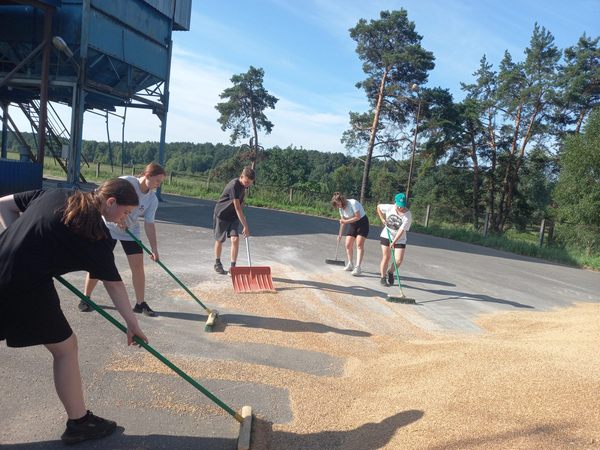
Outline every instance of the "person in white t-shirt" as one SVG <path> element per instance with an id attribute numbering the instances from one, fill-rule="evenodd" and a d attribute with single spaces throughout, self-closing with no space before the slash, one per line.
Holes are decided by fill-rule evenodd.
<path id="1" fill-rule="evenodd" d="M 340 219 L 341 226 L 346 225 L 345 230 L 346 241 L 345 245 L 347 254 L 347 264 L 344 269 L 347 271 L 352 271 L 352 275 L 357 276 L 361 274 L 361 265 L 364 255 L 364 243 L 368 236 L 369 230 L 369 220 L 362 205 L 357 200 L 351 199 L 346 199 L 340 192 L 334 192 L 331 202 L 332 206 L 339 209 Z M 356 241 L 357 250 L 356 265 L 353 264 L 353 249 Z M 338 236 L 339 241 L 341 238 L 341 232 Z"/>
<path id="2" fill-rule="evenodd" d="M 132 311 L 152 317 L 156 316 L 155 312 L 151 309 L 145 300 L 145 278 L 143 254 L 143 250 L 125 230 L 126 227 L 137 239 L 141 239 L 141 228 L 139 222 L 140 217 L 144 219 L 144 230 L 150 244 L 151 254 L 150 258 L 157 262 L 159 258 L 156 231 L 154 221 L 155 215 L 158 205 L 158 199 L 154 191 L 161 185 L 165 178 L 165 171 L 158 163 L 149 163 L 139 177 L 131 176 L 124 176 L 120 177 L 132 184 L 139 198 L 139 206 L 134 209 L 124 222 L 119 224 L 111 222 L 106 223 L 115 244 L 119 240 L 127 257 L 132 274 L 132 280 L 136 297 L 136 303 Z M 84 292 L 85 296 L 90 296 L 98 281 L 90 277 L 89 272 L 86 277 Z M 78 308 L 83 312 L 91 311 L 91 307 L 81 300 Z"/>
<path id="3" fill-rule="evenodd" d="M 405 193 L 398 193 L 395 197 L 395 204 L 381 204 L 377 205 L 377 213 L 384 226 L 380 235 L 380 240 L 382 252 L 382 258 L 380 266 L 381 284 L 385 286 L 392 286 L 394 283 L 394 268 L 393 261 L 390 265 L 391 253 L 391 249 L 394 248 L 395 261 L 398 268 L 400 267 L 404 258 L 407 240 L 407 234 L 412 223 L 412 216 L 407 206 Z"/>

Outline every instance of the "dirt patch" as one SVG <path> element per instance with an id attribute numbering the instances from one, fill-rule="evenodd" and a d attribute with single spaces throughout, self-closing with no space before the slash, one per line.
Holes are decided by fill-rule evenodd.
<path id="1" fill-rule="evenodd" d="M 233 295 L 219 283 L 202 285 L 202 297 L 209 306 L 236 312 L 234 319 L 211 337 L 219 341 L 262 343 L 326 353 L 346 360 L 344 374 L 340 377 L 316 376 L 284 369 L 236 362 L 177 356 L 175 363 L 195 378 L 256 382 L 288 389 L 293 420 L 287 423 L 268 423 L 257 410 L 253 431 L 253 449 L 405 449 L 447 449 L 600 448 L 600 305 L 583 303 L 566 310 L 539 313 L 531 312 L 501 313 L 483 317 L 477 323 L 486 331 L 480 335 L 432 335 L 417 328 L 402 317 L 405 306 L 324 287 L 344 283 L 333 278 L 344 275 L 315 276 L 301 282 L 276 283 L 280 293 Z M 107 369 L 115 371 L 173 373 L 149 355 L 117 357 Z M 172 399 L 162 397 L 155 406 L 184 414 L 191 412 L 192 406 L 172 404 Z M 286 280 L 301 278 L 288 269 Z"/>

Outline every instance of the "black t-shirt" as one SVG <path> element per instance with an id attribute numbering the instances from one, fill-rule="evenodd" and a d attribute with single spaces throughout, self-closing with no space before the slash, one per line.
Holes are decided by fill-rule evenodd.
<path id="1" fill-rule="evenodd" d="M 242 205 L 245 194 L 245 188 L 238 178 L 230 181 L 225 187 L 220 197 L 215 206 L 214 215 L 218 218 L 224 220 L 234 220 L 236 216 L 235 208 L 233 204 L 233 199 L 238 199 Z"/>
<path id="2" fill-rule="evenodd" d="M 47 283 L 54 276 L 80 270 L 89 271 L 92 278 L 108 281 L 122 281 L 115 265 L 113 251 L 113 242 L 99 212 L 96 219 L 103 223 L 107 238 L 99 240 L 88 240 L 72 232 L 62 221 L 62 215 L 67 199 L 74 191 L 62 189 L 48 191 L 38 190 L 14 194 L 14 201 L 22 212 L 21 216 L 4 231 L 0 235 L 0 286 L 28 289 Z"/>

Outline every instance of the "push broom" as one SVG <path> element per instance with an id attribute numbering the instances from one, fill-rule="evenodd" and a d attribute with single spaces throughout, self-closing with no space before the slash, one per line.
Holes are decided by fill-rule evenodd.
<path id="1" fill-rule="evenodd" d="M 146 350 L 198 390 L 240 423 L 240 433 L 238 439 L 238 450 L 248 450 L 250 447 L 250 437 L 252 417 L 252 410 L 250 406 L 243 406 L 241 414 L 235 411 L 216 396 L 161 354 L 151 346 L 135 335 L 133 338 L 135 342 Z M 61 276 L 54 277 L 68 289 L 119 329 L 127 335 L 127 328 L 113 317 L 101 308 L 87 296 L 86 296 Z"/>
<path id="2" fill-rule="evenodd" d="M 215 322 L 218 316 L 218 311 L 207 308 L 178 278 L 159 260 L 154 261 L 167 272 L 188 294 L 208 313 L 208 317 L 205 326 L 205 332 L 211 332 Z M 133 234 L 127 228 L 126 231 L 144 251 L 150 255 L 152 255 L 152 252 Z"/>
<path id="3" fill-rule="evenodd" d="M 345 261 L 343 260 L 339 260 L 337 259 L 340 240 L 341 240 L 340 237 L 342 232 L 343 224 L 340 224 L 340 226 L 336 247 L 335 255 L 335 259 L 325 259 L 325 263 L 328 264 L 343 266 L 345 265 Z"/>
<path id="4" fill-rule="evenodd" d="M 416 304 L 415 299 L 406 297 L 403 291 L 399 275 L 398 267 L 396 263 L 395 256 L 394 248 L 392 247 L 391 251 L 392 255 L 391 255 L 395 271 L 396 277 L 398 281 L 398 286 L 400 291 L 400 295 L 387 294 L 387 301 L 389 302 L 411 304 Z M 389 242 L 392 243 L 392 238 L 389 230 L 386 225 L 386 229 L 388 236 Z"/>

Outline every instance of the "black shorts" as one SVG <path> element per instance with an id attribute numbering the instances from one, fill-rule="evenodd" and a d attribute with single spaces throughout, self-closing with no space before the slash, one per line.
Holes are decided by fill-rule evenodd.
<path id="1" fill-rule="evenodd" d="M 126 255 L 141 254 L 143 253 L 142 247 L 136 242 L 135 241 L 131 241 L 121 240 L 120 242 L 123 249 Z M 116 242 L 115 240 L 115 244 L 116 246 Z"/>
<path id="2" fill-rule="evenodd" d="M 60 301 L 52 280 L 29 289 L 21 287 L 7 288 L 0 288 L 0 340 L 6 340 L 9 347 L 24 347 L 45 344 L 59 343 L 69 338 L 73 332 L 60 307 Z"/>
<path id="3" fill-rule="evenodd" d="M 346 231 L 344 235 L 347 236 L 357 237 L 358 235 L 362 236 L 366 238 L 368 237 L 369 229 L 369 221 L 366 215 L 357 221 L 349 224 Z"/>
<path id="4" fill-rule="evenodd" d="M 391 242 L 388 238 L 380 237 L 380 242 L 382 246 L 390 247 L 390 242 Z M 394 243 L 394 248 L 406 248 L 406 244 L 404 243 L 396 243 L 395 245 Z"/>
<path id="5" fill-rule="evenodd" d="M 242 230 L 241 227 L 241 223 L 237 216 L 232 220 L 224 220 L 217 217 L 213 215 L 213 225 L 215 240 L 217 241 L 224 242 L 228 237 L 235 236 L 239 236 Z"/>

